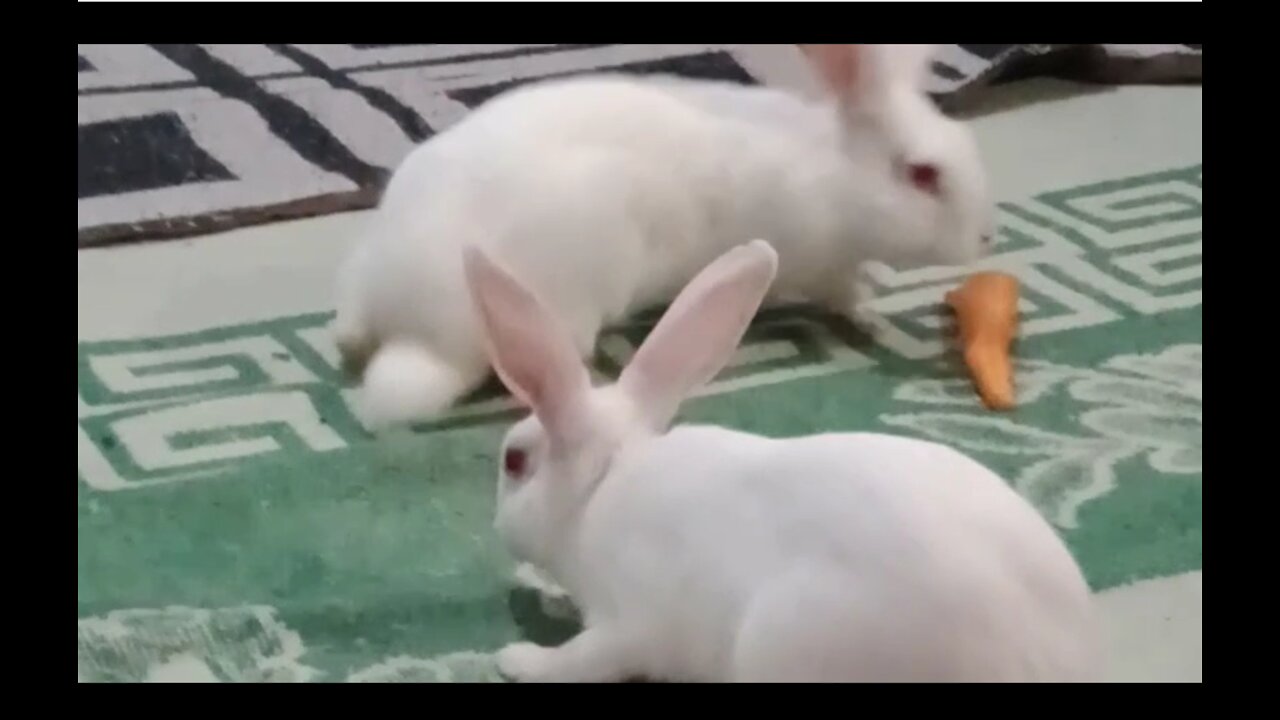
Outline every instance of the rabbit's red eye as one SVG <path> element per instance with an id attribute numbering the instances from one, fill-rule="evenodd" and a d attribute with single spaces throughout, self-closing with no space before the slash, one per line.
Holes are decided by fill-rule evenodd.
<path id="1" fill-rule="evenodd" d="M 940 192 L 940 171 L 936 165 L 925 163 L 913 163 L 908 165 L 908 176 L 912 185 L 922 191 L 935 195 Z"/>
<path id="2" fill-rule="evenodd" d="M 505 451 L 503 459 L 503 464 L 504 470 L 507 476 L 513 478 L 520 478 L 526 472 L 528 459 L 526 451 L 515 448 L 510 448 Z"/>

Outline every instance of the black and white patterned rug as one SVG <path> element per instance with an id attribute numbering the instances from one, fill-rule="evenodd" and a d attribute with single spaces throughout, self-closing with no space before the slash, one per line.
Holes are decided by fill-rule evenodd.
<path id="1" fill-rule="evenodd" d="M 177 237 L 269 221 L 371 207 L 391 170 L 414 145 L 460 119 L 473 108 L 507 87 L 540 78 L 599 70 L 676 74 L 757 83 L 787 83 L 800 59 L 790 46 L 712 45 L 342 45 L 338 44 L 192 45 L 83 45 L 78 46 L 78 247 Z M 972 102 L 980 88 L 1005 79 L 1050 73 L 1109 83 L 1200 81 L 1201 45 L 951 45 L 942 47 L 935 63 L 931 90 L 942 107 L 955 111 Z"/>

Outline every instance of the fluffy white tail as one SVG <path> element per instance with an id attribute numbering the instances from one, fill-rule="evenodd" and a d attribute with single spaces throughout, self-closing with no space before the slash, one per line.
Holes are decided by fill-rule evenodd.
<path id="1" fill-rule="evenodd" d="M 392 425 L 429 419 L 444 412 L 464 395 L 482 378 L 484 369 L 462 369 L 452 366 L 418 344 L 394 341 L 380 347 L 365 369 L 358 411 L 364 424 L 371 430 L 380 430 Z"/>

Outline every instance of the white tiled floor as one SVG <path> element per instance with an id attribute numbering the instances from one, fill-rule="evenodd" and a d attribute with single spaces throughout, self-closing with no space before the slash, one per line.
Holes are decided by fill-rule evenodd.
<path id="1" fill-rule="evenodd" d="M 1196 572 L 1146 581 L 1105 591 L 1099 595 L 1099 603 L 1105 618 L 1111 648 L 1107 678 L 1114 682 L 1202 682 L 1202 613 L 1203 599 L 1202 572 Z"/>

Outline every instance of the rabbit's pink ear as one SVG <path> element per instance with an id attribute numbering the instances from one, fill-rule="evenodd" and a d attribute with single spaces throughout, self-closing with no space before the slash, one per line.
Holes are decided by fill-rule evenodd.
<path id="1" fill-rule="evenodd" d="M 567 330 L 539 299 L 480 249 L 473 246 L 464 249 L 464 267 L 469 290 L 485 332 L 491 362 L 500 379 L 512 394 L 536 415 L 552 441 L 562 440 L 581 429 L 585 406 L 584 398 L 590 387 L 590 380 Z"/>
<path id="2" fill-rule="evenodd" d="M 858 75 L 860 55 L 857 46 L 844 44 L 801 44 L 799 47 L 828 90 L 842 92 L 853 85 Z"/>
<path id="3" fill-rule="evenodd" d="M 938 49 L 936 44 L 901 44 L 882 46 L 882 57 L 880 61 L 892 82 L 905 84 L 913 88 L 924 89 L 930 76 L 933 59 Z"/>
<path id="4" fill-rule="evenodd" d="M 712 262 L 683 289 L 648 336 L 620 377 L 619 384 L 636 403 L 653 429 L 661 431 L 671 422 L 684 398 L 716 375 L 729 360 L 763 300 L 776 274 L 778 259 L 775 250 L 764 240 L 755 240 L 729 251 Z"/>
<path id="5" fill-rule="evenodd" d="M 849 44 L 808 44 L 799 46 L 817 75 L 827 93 L 846 104 L 856 104 L 865 101 L 879 78 L 874 66 L 875 59 L 869 46 Z"/>
<path id="6" fill-rule="evenodd" d="M 799 46 L 829 93 L 850 107 L 876 101 L 878 96 L 891 86 L 905 85 L 918 89 L 924 89 L 937 45 L 890 45 L 812 44 Z"/>

